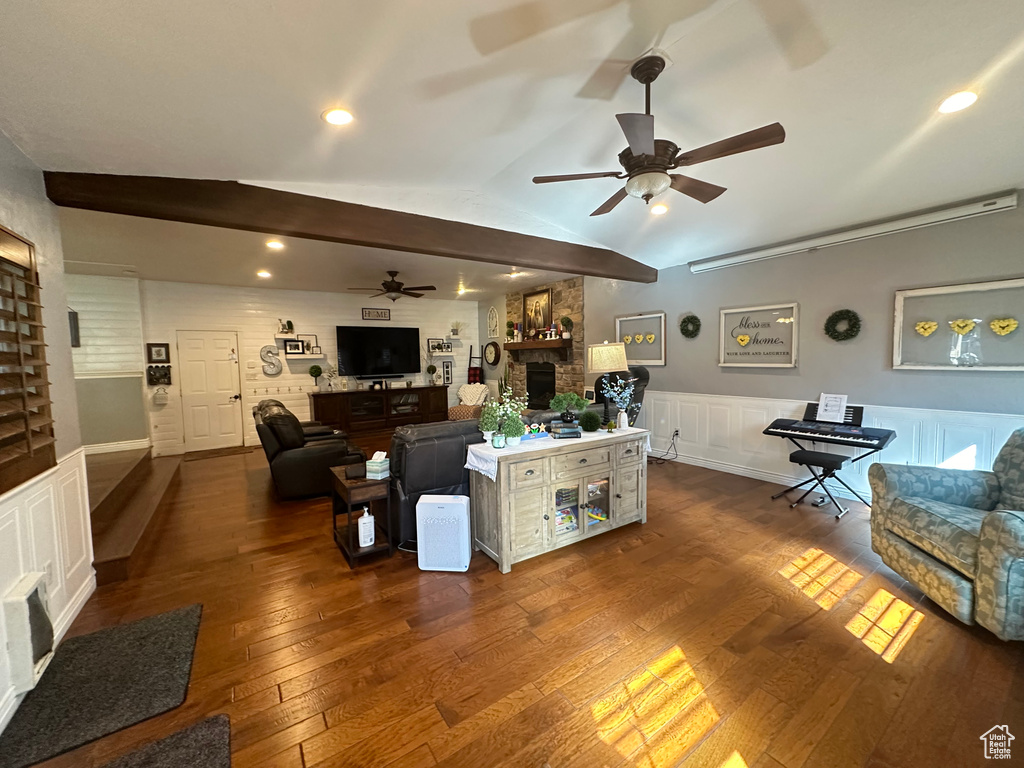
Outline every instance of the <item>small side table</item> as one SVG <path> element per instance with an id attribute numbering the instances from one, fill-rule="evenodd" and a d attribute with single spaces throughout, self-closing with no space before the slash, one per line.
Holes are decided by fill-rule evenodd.
<path id="1" fill-rule="evenodd" d="M 332 523 L 334 540 L 351 568 L 356 566 L 360 559 L 386 551 L 389 557 L 394 555 L 390 529 L 390 479 L 369 480 L 364 477 L 346 478 L 346 466 L 331 467 L 333 489 L 332 498 Z M 359 547 L 357 529 L 358 507 L 369 506 L 375 518 L 375 544 L 369 547 Z M 385 501 L 383 514 L 373 511 L 372 501 Z M 338 518 L 343 515 L 347 516 L 346 524 L 339 529 Z M 357 517 L 353 519 L 353 507 L 357 508 Z"/>

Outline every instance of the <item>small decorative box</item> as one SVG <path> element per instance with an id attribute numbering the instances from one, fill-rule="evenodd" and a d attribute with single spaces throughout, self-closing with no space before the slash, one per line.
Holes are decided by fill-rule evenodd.
<path id="1" fill-rule="evenodd" d="M 390 474 L 389 469 L 390 459 L 386 458 L 381 460 L 366 460 L 366 475 L 367 479 L 377 480 L 389 478 Z"/>

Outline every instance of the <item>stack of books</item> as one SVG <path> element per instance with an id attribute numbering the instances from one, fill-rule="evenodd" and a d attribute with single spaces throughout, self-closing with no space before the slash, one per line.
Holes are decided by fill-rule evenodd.
<path id="1" fill-rule="evenodd" d="M 553 420 L 549 426 L 549 431 L 553 439 L 576 438 L 582 438 L 582 433 L 580 427 L 576 422 L 563 422 L 559 420 Z"/>

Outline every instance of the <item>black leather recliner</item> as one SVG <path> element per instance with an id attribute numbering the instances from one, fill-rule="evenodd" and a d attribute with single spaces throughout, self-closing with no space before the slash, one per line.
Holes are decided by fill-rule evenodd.
<path id="1" fill-rule="evenodd" d="M 301 421 L 302 430 L 307 439 L 318 439 L 324 437 L 339 437 L 344 438 L 348 435 L 340 430 L 335 429 L 329 426 L 323 425 L 318 421 Z M 284 404 L 275 399 L 264 399 L 257 404 L 253 409 L 254 419 L 258 409 L 259 410 L 273 406 L 285 408 Z"/>
<path id="2" fill-rule="evenodd" d="M 478 427 L 478 421 L 474 419 L 405 426 L 397 428 L 392 438 L 390 454 L 391 506 L 392 511 L 391 530 L 398 543 L 416 539 L 416 503 L 423 494 L 458 495 L 469 495 L 469 471 L 465 467 L 468 444 L 483 443 L 483 436 Z"/>
<path id="3" fill-rule="evenodd" d="M 269 463 L 277 494 L 283 499 L 293 499 L 330 494 L 332 487 L 331 467 L 365 462 L 365 454 L 359 449 L 350 445 L 343 436 L 333 434 L 307 438 L 299 419 L 281 405 L 267 405 L 265 401 L 252 409 L 257 432 Z"/>

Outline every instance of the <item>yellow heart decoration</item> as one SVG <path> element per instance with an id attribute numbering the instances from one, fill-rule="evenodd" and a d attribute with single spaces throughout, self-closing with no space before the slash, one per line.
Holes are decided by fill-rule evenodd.
<path id="1" fill-rule="evenodd" d="M 642 343 L 643 339 L 643 334 L 635 334 L 634 338 L 635 338 L 636 343 Z"/>
<path id="2" fill-rule="evenodd" d="M 934 321 L 922 321 L 915 324 L 915 329 L 918 334 L 924 337 L 930 336 L 938 327 L 938 323 Z"/>
<path id="3" fill-rule="evenodd" d="M 656 336 L 655 334 L 647 334 L 646 339 L 648 343 L 653 344 L 655 340 Z"/>
<path id="4" fill-rule="evenodd" d="M 1016 330 L 1019 324 L 1015 318 L 993 319 L 989 324 L 992 331 L 998 335 L 1004 336 L 1009 334 Z"/>
<path id="5" fill-rule="evenodd" d="M 745 347 L 750 341 L 750 335 L 740 335 L 736 337 L 736 341 L 741 345 L 739 346 Z"/>
<path id="6" fill-rule="evenodd" d="M 975 328 L 976 324 L 973 320 L 960 318 L 949 322 L 951 329 L 956 333 L 962 336 L 968 334 Z"/>
<path id="7" fill-rule="evenodd" d="M 626 336 L 625 336 L 623 340 L 625 344 L 629 345 L 632 341 L 632 336 L 628 335 Z"/>

